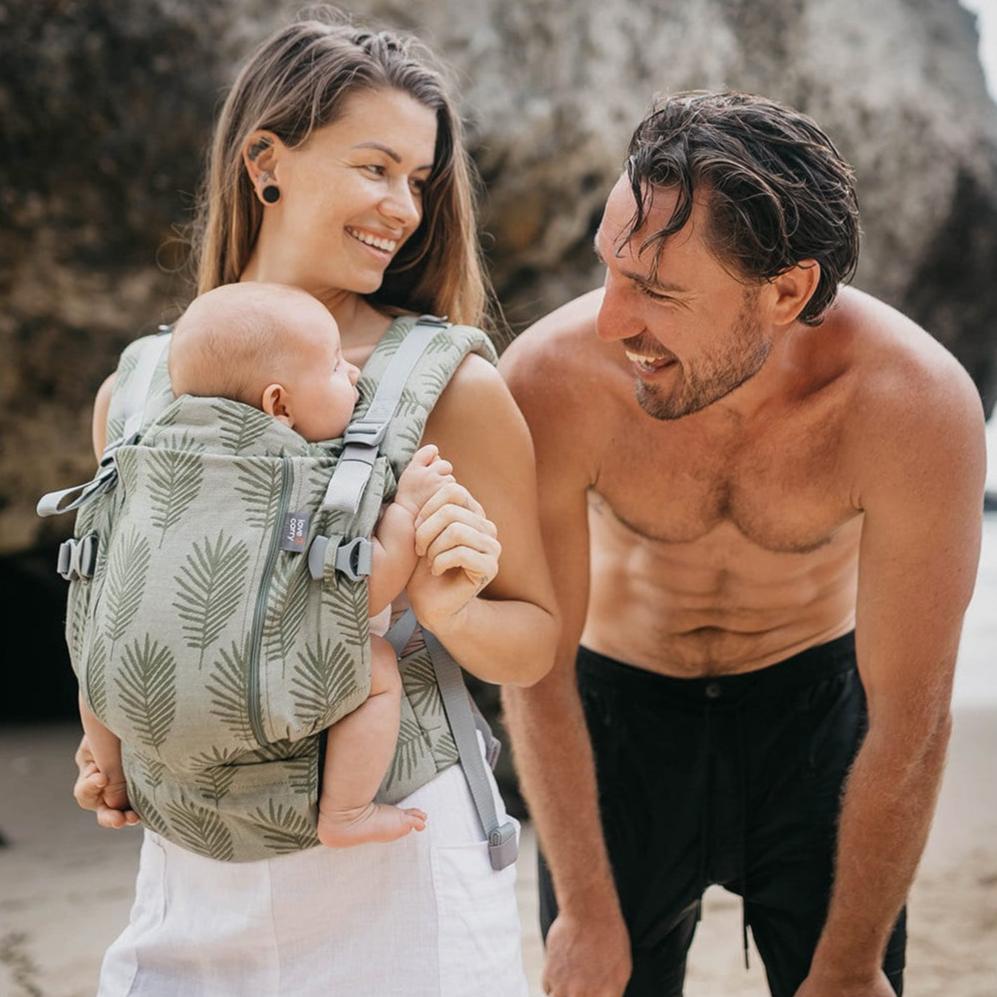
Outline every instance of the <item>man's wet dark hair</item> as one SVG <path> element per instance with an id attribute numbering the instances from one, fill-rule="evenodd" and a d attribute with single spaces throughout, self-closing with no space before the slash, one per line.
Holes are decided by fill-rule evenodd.
<path id="1" fill-rule="evenodd" d="M 809 117 L 765 98 L 736 92 L 675 94 L 659 102 L 637 128 L 631 140 L 626 169 L 638 208 L 621 241 L 625 243 L 644 223 L 657 187 L 677 191 L 677 203 L 667 226 L 646 237 L 639 250 L 655 246 L 655 267 L 666 239 L 684 226 L 692 210 L 694 194 L 701 192 L 708 209 L 707 245 L 720 262 L 748 281 L 766 281 L 809 258 L 820 264 L 820 282 L 798 318 L 807 325 L 819 325 L 839 286 L 854 274 L 859 252 L 859 219 L 854 174 L 825 133 Z"/>

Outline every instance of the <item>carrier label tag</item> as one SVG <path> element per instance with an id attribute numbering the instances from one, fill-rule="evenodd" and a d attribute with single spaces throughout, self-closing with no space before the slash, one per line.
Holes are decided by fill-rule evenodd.
<path id="1" fill-rule="evenodd" d="M 289 551 L 300 552 L 304 551 L 311 517 L 311 512 L 290 512 L 285 515 L 282 531 L 280 549 Z"/>

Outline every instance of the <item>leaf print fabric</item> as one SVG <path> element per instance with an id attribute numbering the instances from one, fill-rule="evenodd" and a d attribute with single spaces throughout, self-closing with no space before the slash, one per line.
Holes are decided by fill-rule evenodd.
<path id="1" fill-rule="evenodd" d="M 79 509 L 76 536 L 92 533 L 100 540 L 94 578 L 71 583 L 66 630 L 75 669 L 93 711 L 120 737 L 130 799 L 146 825 L 179 845 L 219 861 L 244 861 L 314 847 L 323 729 L 360 705 L 370 692 L 370 643 L 366 581 L 354 582 L 337 573 L 329 556 L 324 577 L 314 580 L 307 565 L 307 548 L 317 535 L 336 543 L 372 534 L 383 506 L 421 439 L 429 411 L 461 361 L 472 350 L 494 359 L 493 350 L 479 331 L 451 326 L 436 336 L 406 386 L 356 515 L 320 509 L 342 442 L 308 443 L 291 429 L 251 407 L 230 400 L 172 396 L 164 349 L 148 397 L 148 414 L 137 438 L 114 450 L 118 484 Z M 431 663 L 424 648 L 399 662 L 403 691 L 397 750 L 377 798 L 394 803 L 458 760 Z M 392 323 L 360 378 L 357 417 L 366 412 L 390 359 L 415 321 L 405 317 Z M 108 418 L 113 427 L 125 426 L 124 389 L 135 370 L 140 341 L 124 351 Z M 292 511 L 306 523 L 303 549 L 283 549 L 279 532 Z"/>

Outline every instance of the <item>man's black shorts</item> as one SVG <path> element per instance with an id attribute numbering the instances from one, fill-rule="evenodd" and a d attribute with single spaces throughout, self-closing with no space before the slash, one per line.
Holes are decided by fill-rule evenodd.
<path id="1" fill-rule="evenodd" d="M 746 920 L 763 961 L 773 997 L 792 997 L 806 975 L 825 917 L 832 877 L 836 826 L 844 779 L 866 730 L 866 699 L 855 665 L 854 634 L 847 635 L 752 673 L 682 680 L 634 668 L 580 647 L 578 655 L 578 683 L 594 751 L 603 827 L 623 910 L 631 934 L 634 969 L 626 997 L 679 997 L 682 993 L 686 956 L 699 917 L 701 896 L 708 885 L 719 884 L 743 897 Z M 902 992 L 906 921 L 902 912 L 888 945 L 884 968 L 897 994 Z M 541 924 L 544 936 L 557 911 L 549 873 L 540 857 Z"/>

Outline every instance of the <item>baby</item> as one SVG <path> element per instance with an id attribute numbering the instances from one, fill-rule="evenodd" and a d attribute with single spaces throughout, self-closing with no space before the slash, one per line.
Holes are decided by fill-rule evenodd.
<path id="1" fill-rule="evenodd" d="M 218 287 L 193 301 L 177 325 L 170 345 L 169 368 L 174 394 L 229 398 L 261 409 L 312 442 L 341 437 L 353 416 L 360 370 L 343 357 L 338 326 L 328 310 L 307 292 L 282 285 L 249 282 Z M 329 728 L 319 802 L 318 839 L 325 845 L 339 847 L 373 841 L 391 841 L 426 826 L 424 812 L 375 803 L 373 799 L 393 756 L 399 727 L 401 681 L 394 651 L 383 635 L 392 600 L 403 591 L 416 565 L 415 518 L 426 501 L 451 478 L 452 468 L 431 445 L 418 450 L 401 476 L 394 500 L 384 508 L 374 535 L 369 590 L 371 622 L 371 690 L 364 704 Z M 81 718 L 98 768 L 105 778 L 104 804 L 119 810 L 128 807 L 118 739 L 87 708 L 80 697 Z"/>

